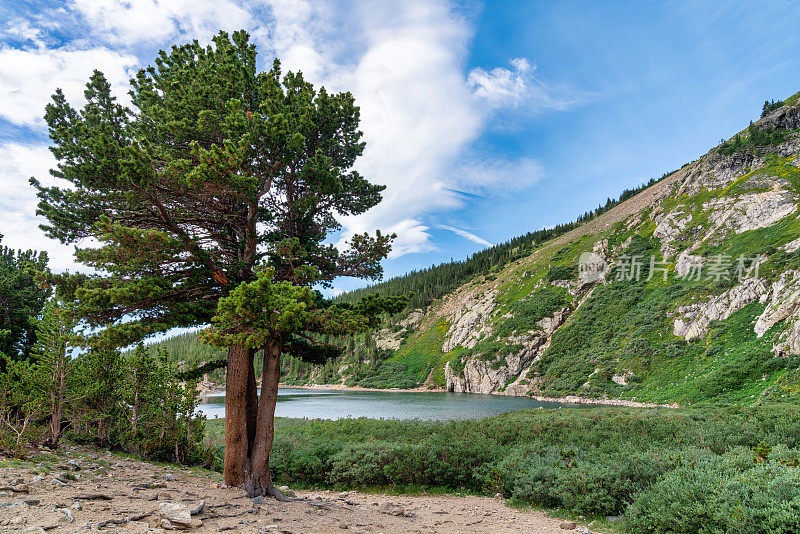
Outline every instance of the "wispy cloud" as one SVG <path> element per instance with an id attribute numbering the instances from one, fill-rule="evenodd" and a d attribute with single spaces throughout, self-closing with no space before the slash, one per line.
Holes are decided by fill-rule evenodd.
<path id="1" fill-rule="evenodd" d="M 448 230 L 470 241 L 481 245 L 488 246 L 493 246 L 492 243 L 474 234 L 463 229 L 451 226 L 445 225 L 440 225 L 439 228 L 443 229 Z"/>
<path id="2" fill-rule="evenodd" d="M 518 108 L 524 106 L 527 112 L 535 112 L 547 109 L 565 109 L 580 102 L 586 95 L 572 91 L 566 91 L 551 87 L 536 76 L 536 65 L 531 64 L 527 58 L 514 58 L 509 60 L 510 67 L 495 67 L 488 70 L 480 67 L 472 69 L 468 75 L 467 81 L 476 97 L 491 108 Z"/>

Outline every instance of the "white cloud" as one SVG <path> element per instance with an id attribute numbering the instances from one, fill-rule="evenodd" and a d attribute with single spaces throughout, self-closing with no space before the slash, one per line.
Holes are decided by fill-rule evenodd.
<path id="1" fill-rule="evenodd" d="M 46 44 L 47 37 L 45 32 L 42 28 L 33 26 L 30 21 L 19 18 L 11 20 L 3 33 L 3 37 L 9 37 L 13 39 L 31 43 L 38 48 L 43 48 Z"/>
<path id="2" fill-rule="evenodd" d="M 42 48 L 29 50 L 9 48 L 0 48 L 0 101 L 5 103 L 0 109 L 0 116 L 16 125 L 44 127 L 44 110 L 56 88 L 61 88 L 69 100 L 77 103 L 82 102 L 84 86 L 95 69 L 103 71 L 122 102 L 126 101 L 130 69 L 139 63 L 135 56 L 101 48 L 77 50 L 67 48 L 47 49 Z"/>
<path id="3" fill-rule="evenodd" d="M 510 61 L 513 69 L 497 67 L 488 71 L 482 68 L 475 68 L 469 72 L 468 81 L 477 97 L 486 100 L 493 106 L 502 105 L 517 105 L 527 96 L 535 71 L 535 66 L 531 66 L 526 58 L 515 58 Z"/>
<path id="4" fill-rule="evenodd" d="M 543 166 L 537 160 L 530 158 L 523 158 L 512 160 L 486 157 L 481 159 L 470 160 L 458 165 L 457 170 L 459 177 L 459 183 L 469 191 L 488 195 L 489 194 L 499 195 L 504 191 L 519 191 L 532 186 L 541 179 L 544 174 Z"/>
<path id="5" fill-rule="evenodd" d="M 340 244 L 350 235 L 378 228 L 399 233 L 391 256 L 395 257 L 411 252 L 431 250 L 432 246 L 424 221 L 431 213 L 455 209 L 463 205 L 458 191 L 493 195 L 530 186 L 542 177 L 542 168 L 535 160 L 480 160 L 471 153 L 471 144 L 484 133 L 494 112 L 521 104 L 538 109 L 565 105 L 534 78 L 535 69 L 526 58 L 511 59 L 511 68 L 477 69 L 464 73 L 472 27 L 454 13 L 446 2 L 367 3 L 354 6 L 348 17 L 352 25 L 336 34 L 330 20 L 338 21 L 326 2 L 288 4 L 277 0 L 270 3 L 275 20 L 270 32 L 270 47 L 289 69 L 301 69 L 308 78 L 335 90 L 351 90 L 361 110 L 361 127 L 365 134 L 366 150 L 356 168 L 371 180 L 387 186 L 382 204 L 365 214 L 342 219 L 345 231 Z"/>
<path id="6" fill-rule="evenodd" d="M 536 66 L 531 64 L 527 58 L 514 58 L 509 61 L 511 68 L 497 67 L 487 70 L 479 67 L 471 70 L 468 75 L 467 82 L 471 87 L 475 96 L 491 108 L 500 108 L 505 107 L 518 108 L 524 105 L 527 112 L 534 112 L 543 109 L 564 109 L 578 102 L 582 96 L 572 94 L 566 95 L 549 87 L 542 81 L 536 77 Z"/>
<path id="7" fill-rule="evenodd" d="M 392 249 L 389 255 L 389 259 L 396 258 L 411 253 L 427 252 L 434 248 L 430 240 L 429 227 L 423 224 L 418 219 L 404 219 L 387 228 L 386 232 L 390 234 L 395 233 L 397 237 L 394 242 Z"/>
<path id="8" fill-rule="evenodd" d="M 38 225 L 46 222 L 43 218 L 35 216 L 38 200 L 34 190 L 27 181 L 32 175 L 45 184 L 53 184 L 56 180 L 49 175 L 49 170 L 55 166 L 55 160 L 47 147 L 40 145 L 26 145 L 14 143 L 0 144 L 0 175 L 2 179 L 3 193 L 0 197 L 0 211 L 3 215 L 0 225 L 0 232 L 3 236 L 2 245 L 15 249 L 46 249 L 50 257 L 50 266 L 58 271 L 66 269 L 76 270 L 77 266 L 73 258 L 73 247 L 64 246 L 46 237 Z"/>
<path id="9" fill-rule="evenodd" d="M 196 38 L 206 41 L 221 29 L 231 31 L 251 27 L 253 19 L 252 13 L 237 2 L 226 0 L 203 1 L 199 0 L 129 0 L 122 2 L 111 0 L 72 0 L 70 7 L 85 18 L 101 37 L 110 42 L 129 45 L 150 41 L 162 44 L 165 39 L 178 37 Z"/>
<path id="10" fill-rule="evenodd" d="M 483 245 L 488 246 L 493 246 L 492 243 L 474 234 L 463 229 L 451 226 L 445 225 L 440 225 L 439 228 L 447 230 L 467 239 L 472 242 Z"/>
<path id="11" fill-rule="evenodd" d="M 356 167 L 369 179 L 387 186 L 382 204 L 363 215 L 343 218 L 344 239 L 353 234 L 377 229 L 398 234 L 391 257 L 432 250 L 429 221 L 435 213 L 462 207 L 460 192 L 496 195 L 530 186 L 542 176 L 542 169 L 534 159 L 488 160 L 474 155 L 472 145 L 490 126 L 490 118 L 500 110 L 521 107 L 532 110 L 563 107 L 569 104 L 535 76 L 536 69 L 526 58 L 513 58 L 508 67 L 465 69 L 473 30 L 469 22 L 454 12 L 446 1 L 356 2 L 345 4 L 323 0 L 254 0 L 249 4 L 227 0 L 131 0 L 124 2 L 88 0 L 71 0 L 62 19 L 82 22 L 83 37 L 62 48 L 46 48 L 48 34 L 35 25 L 18 25 L 13 31 L 39 48 L 19 50 L 0 47 L 0 100 L 14 104 L 0 109 L 0 116 L 13 123 L 42 130 L 44 107 L 56 87 L 62 87 L 70 100 L 79 104 L 84 86 L 93 68 L 102 69 L 115 87 L 116 95 L 125 99 L 128 79 L 135 67 L 152 62 L 151 52 L 140 58 L 134 53 L 157 46 L 162 48 L 194 38 L 206 43 L 219 30 L 249 29 L 268 69 L 273 55 L 282 59 L 284 69 L 302 70 L 308 79 L 335 91 L 348 90 L 355 94 L 368 147 Z M 4 151 L 20 145 L 6 145 Z"/>
<path id="12" fill-rule="evenodd" d="M 337 287 L 331 287 L 333 288 L 326 289 L 327 293 L 332 297 L 337 297 L 343 294 L 345 291 L 344 289 Z"/>

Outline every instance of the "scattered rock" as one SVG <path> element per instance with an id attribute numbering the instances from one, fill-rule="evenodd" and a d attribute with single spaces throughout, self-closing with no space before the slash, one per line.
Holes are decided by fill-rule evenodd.
<path id="1" fill-rule="evenodd" d="M 613 523 L 618 521 L 621 519 L 620 516 L 607 516 L 607 518 L 606 518 L 608 522 Z"/>
<path id="2" fill-rule="evenodd" d="M 195 516 L 201 514 L 204 510 L 206 506 L 206 505 L 205 501 L 201 501 L 198 506 L 190 510 L 190 514 L 191 516 Z"/>
<path id="3" fill-rule="evenodd" d="M 167 492 L 159 492 L 157 495 L 157 500 L 165 501 L 169 501 L 173 498 L 171 494 Z"/>
<path id="4" fill-rule="evenodd" d="M 169 503 L 165 502 L 160 504 L 159 511 L 159 515 L 161 518 L 161 527 L 168 529 L 180 529 L 195 528 L 203 525 L 201 520 L 192 518 L 190 511 L 186 505 L 177 503 Z"/>
<path id="5" fill-rule="evenodd" d="M 402 517 L 406 515 L 405 509 L 398 505 L 394 504 L 390 502 L 387 502 L 380 505 L 378 509 L 379 512 L 384 514 Z"/>
<path id="6" fill-rule="evenodd" d="M 58 509 L 62 512 L 63 516 L 59 518 L 59 522 L 64 523 L 72 523 L 76 520 L 71 510 L 67 508 L 61 508 L 63 509 Z"/>
<path id="7" fill-rule="evenodd" d="M 252 503 L 255 505 L 259 505 L 263 503 L 263 497 L 261 496 L 257 496 L 253 498 L 252 499 Z"/>
<path id="8" fill-rule="evenodd" d="M 145 500 L 149 501 L 153 501 L 158 500 L 159 493 L 154 491 L 155 492 L 147 492 L 144 497 Z"/>
<path id="9" fill-rule="evenodd" d="M 162 482 L 154 482 L 152 483 L 140 483 L 132 484 L 131 487 L 141 489 L 156 489 L 165 488 L 166 484 Z"/>
<path id="10" fill-rule="evenodd" d="M 176 480 L 174 476 L 170 473 L 168 473 L 164 475 L 165 480 L 173 482 Z"/>
<path id="11" fill-rule="evenodd" d="M 67 483 L 72 481 L 76 481 L 77 479 L 76 475 L 73 474 L 69 472 L 62 472 L 60 473 L 54 477 L 54 480 L 57 480 L 66 484 Z"/>
<path id="12" fill-rule="evenodd" d="M 113 497 L 107 494 L 101 493 L 92 493 L 88 494 L 75 495 L 74 499 L 79 500 L 113 500 Z"/>
<path id="13" fill-rule="evenodd" d="M 73 503 L 70 508 L 73 510 L 79 511 L 83 510 L 81 503 L 76 501 L 76 502 Z"/>
<path id="14" fill-rule="evenodd" d="M 4 486 L 0 487 L 0 491 L 8 491 L 16 493 L 30 493 L 29 488 L 27 484 L 23 483 L 16 482 L 13 486 Z M 20 480 L 22 479 L 17 479 Z"/>
<path id="15" fill-rule="evenodd" d="M 285 486 L 280 486 L 278 489 L 282 494 L 288 497 L 296 497 L 296 495 L 289 487 L 284 485 Z"/>
<path id="16" fill-rule="evenodd" d="M 569 521 L 563 521 L 565 522 L 561 522 L 559 526 L 563 530 L 572 530 L 576 528 L 578 523 Z"/>

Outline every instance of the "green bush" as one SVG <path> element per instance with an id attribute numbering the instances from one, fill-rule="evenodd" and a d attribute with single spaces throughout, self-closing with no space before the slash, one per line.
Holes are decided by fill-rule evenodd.
<path id="1" fill-rule="evenodd" d="M 550 267 L 548 271 L 547 276 L 548 281 L 563 280 L 570 280 L 576 278 L 578 273 L 578 269 L 577 265 L 573 265 L 569 266 L 556 266 Z"/>
<path id="2" fill-rule="evenodd" d="M 491 494 L 500 493 L 516 502 L 560 509 L 587 516 L 623 515 L 627 532 L 800 532 L 800 406 L 785 404 L 761 406 L 704 407 L 673 409 L 642 409 L 607 407 L 521 411 L 478 420 L 436 422 L 356 419 L 331 421 L 278 419 L 270 466 L 276 482 L 334 487 L 446 488 Z M 208 422 L 210 434 L 221 445 L 221 421 Z"/>
<path id="3" fill-rule="evenodd" d="M 730 533 L 795 533 L 800 531 L 800 469 L 777 462 L 755 464 L 750 456 L 747 463 L 731 462 L 731 456 L 741 455 L 740 451 L 733 451 L 720 457 L 709 457 L 697 465 L 684 465 L 668 473 L 652 486 L 638 493 L 626 513 L 628 527 L 632 532 L 675 533 L 721 532 Z"/>

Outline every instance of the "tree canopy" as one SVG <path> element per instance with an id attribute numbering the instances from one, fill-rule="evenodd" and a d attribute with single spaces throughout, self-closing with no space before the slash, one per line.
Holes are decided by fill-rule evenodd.
<path id="1" fill-rule="evenodd" d="M 391 236 L 356 234 L 345 252 L 323 242 L 329 233 L 340 228 L 335 216 L 362 213 L 379 202 L 382 186 L 371 184 L 351 167 L 364 148 L 358 128 L 359 112 L 350 93 L 330 94 L 323 88 L 318 91 L 298 73 L 282 74 L 277 60 L 268 72 L 257 72 L 255 49 L 245 32 L 220 33 L 207 48 L 193 42 L 159 54 L 154 65 L 140 70 L 132 81 L 132 110 L 118 103 L 105 76 L 96 70 L 85 89 L 86 104 L 77 111 L 58 89 L 46 111 L 53 152 L 59 163 L 53 175 L 70 183 L 71 187 L 46 187 L 32 178 L 40 199 L 38 213 L 49 221 L 43 228 L 51 237 L 70 243 L 94 236 L 101 246 L 78 248 L 77 259 L 101 273 L 90 277 L 79 293 L 83 316 L 94 326 L 101 326 L 121 346 L 160 331 L 210 322 L 217 301 L 243 281 L 255 281 L 254 266 L 265 260 L 275 269 L 275 279 L 304 284 L 329 284 L 337 275 L 378 279 L 382 273 L 380 261 L 388 252 Z"/>
<path id="2" fill-rule="evenodd" d="M 0 354 L 13 359 L 24 359 L 28 357 L 32 348 L 36 341 L 36 327 L 35 318 L 39 316 L 50 293 L 50 289 L 39 280 L 39 275 L 47 272 L 48 257 L 46 252 L 18 251 L 0 245 Z M 0 356 L 0 372 L 3 364 Z"/>

